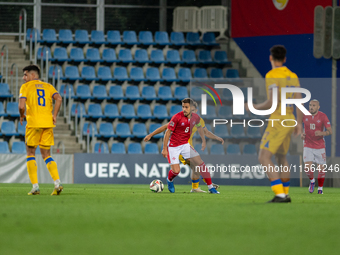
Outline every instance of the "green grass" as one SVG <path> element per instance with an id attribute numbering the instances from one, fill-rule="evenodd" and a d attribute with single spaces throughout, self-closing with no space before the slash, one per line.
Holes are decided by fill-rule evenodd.
<path id="1" fill-rule="evenodd" d="M 338 254 L 340 249 L 339 234 L 340 189 L 325 188 L 325 195 L 309 194 L 307 188 L 291 188 L 292 204 L 265 204 L 273 195 L 269 187 L 221 186 L 219 195 L 189 193 L 191 187 L 187 185 L 176 185 L 176 194 L 170 194 L 166 189 L 161 193 L 152 193 L 146 185 L 65 185 L 63 194 L 51 197 L 52 185 L 40 185 L 41 196 L 27 196 L 27 192 L 31 189 L 31 185 L 23 184 L 0 184 L 0 254 L 154 254 L 241 254 Z M 201 184 L 201 188 L 207 188 Z"/>

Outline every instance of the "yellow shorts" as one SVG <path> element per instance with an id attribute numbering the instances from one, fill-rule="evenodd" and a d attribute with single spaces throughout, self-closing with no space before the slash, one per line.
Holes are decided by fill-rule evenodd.
<path id="1" fill-rule="evenodd" d="M 186 165 L 186 161 L 181 154 L 180 156 L 179 154 L 179 159 L 182 163 L 182 164 Z"/>
<path id="2" fill-rule="evenodd" d="M 37 147 L 38 145 L 43 149 L 49 149 L 51 145 L 52 147 L 54 144 L 54 139 L 53 128 L 26 128 L 25 138 L 25 142 L 27 146 Z"/>
<path id="3" fill-rule="evenodd" d="M 294 127 L 284 127 L 280 124 L 276 122 L 274 122 L 274 126 L 273 128 L 270 121 L 261 140 L 260 149 L 265 149 L 269 151 L 273 154 L 281 154 L 286 155 L 289 149 L 290 144 L 291 136 L 294 130 Z M 287 122 L 286 121 L 285 125 L 294 125 Z"/>

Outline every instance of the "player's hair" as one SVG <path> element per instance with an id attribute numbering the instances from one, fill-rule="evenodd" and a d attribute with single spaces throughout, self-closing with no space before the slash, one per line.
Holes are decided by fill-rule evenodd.
<path id="1" fill-rule="evenodd" d="M 198 109 L 198 105 L 196 101 L 193 100 L 193 106 L 197 109 Z"/>
<path id="2" fill-rule="evenodd" d="M 313 102 L 318 102 L 320 105 L 320 103 L 317 99 L 313 99 L 311 100 L 310 101 L 310 102 L 315 101 Z"/>
<path id="3" fill-rule="evenodd" d="M 272 56 L 274 60 L 278 61 L 282 61 L 283 62 L 286 56 L 286 52 L 287 52 L 286 48 L 282 45 L 274 45 L 270 50 L 271 56 Z"/>
<path id="4" fill-rule="evenodd" d="M 36 65 L 29 65 L 23 68 L 23 72 L 28 71 L 28 72 L 32 71 L 35 71 L 38 75 L 39 78 L 40 76 L 40 68 Z"/>
<path id="5" fill-rule="evenodd" d="M 186 98 L 184 99 L 180 102 L 185 103 L 190 103 L 188 104 L 192 105 L 197 106 L 197 104 L 194 100 L 190 98 Z M 196 105 L 194 104 L 196 103 Z"/>

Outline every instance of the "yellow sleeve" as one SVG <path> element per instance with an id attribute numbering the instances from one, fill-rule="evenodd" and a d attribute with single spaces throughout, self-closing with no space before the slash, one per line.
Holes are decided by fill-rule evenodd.
<path id="1" fill-rule="evenodd" d="M 49 86 L 51 97 L 53 98 L 54 95 L 60 93 L 51 85 Z"/>
<path id="2" fill-rule="evenodd" d="M 272 72 L 274 71 L 271 71 L 267 73 L 265 77 L 266 89 L 267 97 L 269 100 L 269 92 L 272 88 L 277 87 L 279 87 L 279 83 L 278 78 L 273 77 L 276 75 Z"/>
<path id="3" fill-rule="evenodd" d="M 26 88 L 25 84 L 23 84 L 20 89 L 19 96 L 19 98 L 26 98 L 27 100 L 27 95 Z"/>
<path id="4" fill-rule="evenodd" d="M 202 128 L 205 128 L 205 122 L 201 117 L 200 119 L 200 124 Z"/>

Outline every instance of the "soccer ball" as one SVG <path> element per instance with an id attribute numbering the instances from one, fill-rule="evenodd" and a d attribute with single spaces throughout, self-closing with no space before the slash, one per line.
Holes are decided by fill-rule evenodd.
<path id="1" fill-rule="evenodd" d="M 160 180 L 156 180 L 158 179 L 154 180 L 150 183 L 150 190 L 154 192 L 158 192 L 158 193 L 163 191 L 164 187 L 164 185 L 162 181 Z"/>

